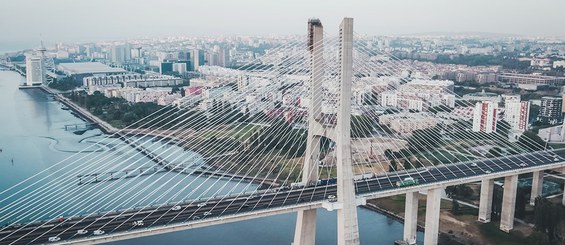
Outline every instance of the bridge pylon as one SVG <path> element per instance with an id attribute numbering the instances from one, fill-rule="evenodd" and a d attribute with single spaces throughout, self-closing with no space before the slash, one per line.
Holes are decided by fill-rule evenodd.
<path id="1" fill-rule="evenodd" d="M 336 136 L 337 176 L 337 196 L 338 200 L 343 206 L 337 210 L 337 216 L 338 224 L 337 228 L 339 245 L 354 245 L 359 244 L 359 236 L 357 214 L 357 204 L 353 179 L 351 151 L 351 98 L 353 55 L 353 18 L 344 18 L 340 25 L 340 45 L 341 73 L 341 92 L 339 98 L 339 104 L 337 114 Z"/>
<path id="2" fill-rule="evenodd" d="M 302 181 L 307 184 L 311 184 L 318 180 L 318 165 L 320 153 L 320 138 L 324 136 L 330 138 L 336 142 L 337 193 L 337 202 L 330 205 L 332 209 L 337 209 L 338 245 L 359 245 L 359 236 L 357 214 L 357 203 L 353 179 L 351 151 L 351 98 L 353 55 L 353 18 L 344 18 L 340 26 L 339 56 L 341 60 L 340 68 L 340 84 L 341 88 L 337 110 L 337 123 L 334 128 L 329 128 L 323 122 L 321 112 L 322 81 L 324 76 L 323 47 L 323 28 L 320 21 L 316 19 L 309 21 L 309 45 L 311 64 L 311 84 L 310 88 L 311 104 L 309 110 L 309 126 L 305 161 L 303 167 Z M 315 245 L 316 215 L 316 210 L 307 210 L 298 212 L 294 241 L 293 245 Z"/>
<path id="3" fill-rule="evenodd" d="M 307 185 L 314 184 L 318 181 L 318 164 L 320 156 L 320 144 L 321 136 L 317 134 L 320 124 L 315 120 L 321 116 L 321 110 L 322 84 L 324 72 L 323 47 L 323 27 L 319 19 L 310 19 L 308 22 L 308 48 L 310 52 L 310 65 L 311 69 L 310 88 L 310 104 L 308 116 L 309 124 L 305 156 L 302 172 L 302 182 Z M 293 245 L 315 245 L 316 223 L 316 218 L 317 214 L 316 209 L 298 211 Z"/>

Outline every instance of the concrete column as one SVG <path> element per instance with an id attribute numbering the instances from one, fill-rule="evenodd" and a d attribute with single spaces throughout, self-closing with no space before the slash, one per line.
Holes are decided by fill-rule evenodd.
<path id="1" fill-rule="evenodd" d="M 565 189 L 564 187 L 564 191 L 562 199 L 562 205 L 565 206 Z"/>
<path id="2" fill-rule="evenodd" d="M 337 113 L 336 136 L 336 155 L 337 161 L 336 165 L 337 171 L 337 192 L 338 202 L 342 204 L 342 208 L 337 210 L 337 229 L 338 233 L 337 237 L 338 245 L 355 245 L 359 244 L 359 237 L 356 199 L 353 178 L 351 152 L 350 124 L 351 120 L 351 85 L 353 73 L 352 70 L 353 48 L 353 18 L 344 18 L 340 26 L 340 34 L 341 78 L 341 92 L 339 98 L 339 104 Z"/>
<path id="3" fill-rule="evenodd" d="M 315 245 L 316 223 L 316 217 L 317 213 L 315 209 L 311 210 L 307 210 L 298 212 L 297 220 L 293 245 Z"/>
<path id="4" fill-rule="evenodd" d="M 502 205 L 500 226 L 500 230 L 507 232 L 513 229 L 514 218 L 515 210 L 516 197 L 517 187 L 518 175 L 509 176 L 505 177 L 503 195 Z"/>
<path id="5" fill-rule="evenodd" d="M 494 179 L 485 179 L 481 181 L 480 201 L 479 208 L 478 222 L 479 221 L 483 223 L 489 223 L 491 220 L 492 205 L 493 195 L 494 183 Z"/>
<path id="6" fill-rule="evenodd" d="M 404 231 L 403 240 L 409 244 L 416 244 L 417 227 L 418 209 L 418 196 L 419 196 L 418 192 L 407 192 L 406 195 L 405 209 L 404 226 Z"/>
<path id="7" fill-rule="evenodd" d="M 302 182 L 308 184 L 314 184 L 318 179 L 318 165 L 320 153 L 320 138 L 315 130 L 316 118 L 321 112 L 321 100 L 315 98 L 320 98 L 322 94 L 323 66 L 324 66 L 323 57 L 323 27 L 320 21 L 316 19 L 312 19 L 308 21 L 309 46 L 309 50 L 311 54 L 311 84 L 310 92 L 311 104 L 309 110 L 309 126 L 305 157 L 303 168 Z M 316 223 L 317 211 L 313 210 L 298 211 L 295 229 L 294 245 L 315 245 Z"/>
<path id="8" fill-rule="evenodd" d="M 541 171 L 537 171 L 533 172 L 532 187 L 531 192 L 530 205 L 534 206 L 535 204 L 535 200 L 537 197 L 542 195 L 543 185 L 544 172 L 542 169 Z"/>
<path id="9" fill-rule="evenodd" d="M 438 242 L 438 237 L 440 217 L 441 196 L 442 190 L 441 188 L 432 189 L 428 190 L 427 194 L 426 207 L 425 231 L 424 238 L 424 245 L 436 245 Z"/>

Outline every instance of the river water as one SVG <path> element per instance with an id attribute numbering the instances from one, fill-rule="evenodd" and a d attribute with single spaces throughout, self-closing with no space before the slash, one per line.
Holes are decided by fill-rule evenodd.
<path id="1" fill-rule="evenodd" d="M 95 184 L 79 184 L 78 174 L 109 171 L 113 168 L 118 169 L 130 169 L 155 166 L 152 161 L 138 154 L 123 142 L 109 138 L 97 129 L 89 130 L 80 136 L 65 130 L 65 125 L 85 123 L 81 119 L 72 114 L 50 96 L 37 89 L 18 90 L 18 86 L 25 79 L 16 73 L 7 71 L 0 71 L 0 192 L 5 191 L 0 196 L 0 200 L 13 195 L 13 197 L 0 203 L 0 210 L 5 209 L 4 213 L 0 212 L 0 225 L 15 222 L 26 222 L 40 218 L 48 219 L 62 215 L 67 216 L 101 211 L 118 210 L 123 207 L 152 205 L 162 200 L 182 200 L 190 197 L 220 195 L 229 191 L 247 191 L 255 189 L 255 185 L 234 181 L 221 180 L 167 173 L 160 173 L 153 175 Z M 290 244 L 293 237 L 296 214 L 285 214 L 268 217 L 117 242 L 115 244 L 229 244 L 235 245 Z M 403 225 L 383 215 L 359 207 L 359 217 L 360 235 L 362 244 L 391 244 L 402 237 Z M 336 244 L 336 213 L 319 209 L 316 239 L 317 244 Z M 42 191 L 41 196 L 47 197 L 48 205 L 38 205 L 39 201 L 10 206 L 11 201 L 19 197 L 36 197 L 33 191 L 42 187 L 28 184 L 40 179 L 51 186 L 61 186 Z M 198 160 L 198 156 L 191 152 L 178 153 L 175 147 L 162 142 L 149 142 L 151 149 L 164 152 L 177 152 L 170 154 L 171 158 L 188 158 Z M 121 185 L 136 189 L 131 195 L 126 195 L 112 187 Z M 10 190 L 5 190 L 34 175 L 33 180 Z M 423 234 L 418 232 L 419 244 L 423 241 Z M 104 152 L 109 149 L 113 149 L 111 155 Z M 162 191 L 152 191 L 163 185 Z M 215 188 L 218 186 L 226 186 L 230 188 Z M 92 201 L 85 201 L 88 196 Z"/>

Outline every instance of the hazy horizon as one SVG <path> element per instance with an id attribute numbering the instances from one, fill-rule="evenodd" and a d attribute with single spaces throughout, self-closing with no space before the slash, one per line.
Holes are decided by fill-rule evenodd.
<path id="1" fill-rule="evenodd" d="M 565 1 L 553 0 L 525 1 L 501 0 L 493 1 L 481 0 L 469 1 L 439 0 L 377 0 L 369 2 L 361 1 L 314 0 L 310 1 L 289 0 L 276 2 L 271 1 L 249 0 L 232 1 L 224 0 L 191 1 L 183 0 L 124 0 L 118 1 L 108 0 L 86 1 L 60 0 L 22 0 L 2 2 L 3 13 L 0 17 L 0 50 L 6 51 L 15 46 L 38 46 L 40 37 L 47 43 L 64 42 L 84 42 L 106 40 L 118 40 L 148 37 L 170 36 L 273 35 L 302 34 L 306 32 L 306 20 L 311 17 L 320 18 L 327 32 L 335 33 L 342 18 L 346 16 L 355 18 L 355 31 L 360 34 L 373 35 L 395 35 L 425 33 L 494 33 L 531 36 L 565 36 L 560 23 L 565 23 L 565 16 L 560 13 L 560 9 L 565 9 Z"/>

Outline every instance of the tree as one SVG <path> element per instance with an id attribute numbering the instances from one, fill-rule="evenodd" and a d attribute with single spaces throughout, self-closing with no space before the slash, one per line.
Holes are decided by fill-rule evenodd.
<path id="1" fill-rule="evenodd" d="M 389 160 L 393 160 L 394 159 L 394 155 L 392 150 L 390 149 L 386 149 L 384 152 L 384 156 Z"/>
<path id="2" fill-rule="evenodd" d="M 460 207 L 459 203 L 456 199 L 452 199 L 452 204 L 451 213 L 455 215 L 459 215 L 460 213 Z"/>
<path id="3" fill-rule="evenodd" d="M 362 115 L 358 115 L 360 116 L 351 116 L 351 137 L 354 138 L 359 138 L 364 137 L 370 134 L 373 129 L 373 125 L 369 117 Z"/>
<path id="4" fill-rule="evenodd" d="M 503 193 L 502 188 L 499 187 L 495 185 L 493 191 L 493 197 L 491 209 L 491 220 L 496 221 L 500 220 L 501 213 L 502 207 L 502 199 Z"/>
<path id="5" fill-rule="evenodd" d="M 550 241 L 554 240 L 555 236 L 555 232 L 558 225 L 563 219 L 563 210 L 560 204 L 555 204 L 546 199 L 547 198 L 538 197 L 535 199 L 534 214 L 534 222 L 536 230 L 537 230 L 547 235 Z"/>
<path id="6" fill-rule="evenodd" d="M 535 151 L 544 149 L 546 142 L 541 139 L 538 135 L 531 131 L 526 131 L 519 137 L 518 142 L 518 144 L 526 149 L 530 150 L 531 151 Z"/>
<path id="7" fill-rule="evenodd" d="M 491 155 L 490 156 L 494 157 L 498 157 L 502 155 L 502 150 L 498 147 L 494 147 L 492 148 L 487 152 Z"/>
<path id="8" fill-rule="evenodd" d="M 511 125 L 507 122 L 504 120 L 500 121 L 498 121 L 496 127 L 496 132 L 502 135 L 507 138 L 511 128 Z"/>
<path id="9" fill-rule="evenodd" d="M 408 170 L 412 168 L 410 161 L 409 161 L 406 159 L 404 159 L 404 163 L 403 166 L 405 170 Z"/>
<path id="10" fill-rule="evenodd" d="M 391 160 L 389 166 L 389 172 L 395 172 L 397 169 L 397 164 L 395 160 Z"/>
<path id="11" fill-rule="evenodd" d="M 526 204 L 528 203 L 526 198 L 527 190 L 526 190 L 523 188 L 518 188 L 517 191 L 516 195 L 515 212 L 515 216 L 518 218 L 524 218 L 526 211 Z"/>
<path id="12" fill-rule="evenodd" d="M 433 128 L 415 130 L 412 135 L 407 139 L 411 149 L 415 152 L 418 152 L 424 150 L 437 148 L 441 143 L 441 139 L 440 130 L 437 126 Z"/>
<path id="13" fill-rule="evenodd" d="M 529 245 L 549 245 L 551 244 L 549 238 L 546 233 L 545 233 L 538 231 L 533 231 L 527 238 L 526 243 Z"/>

